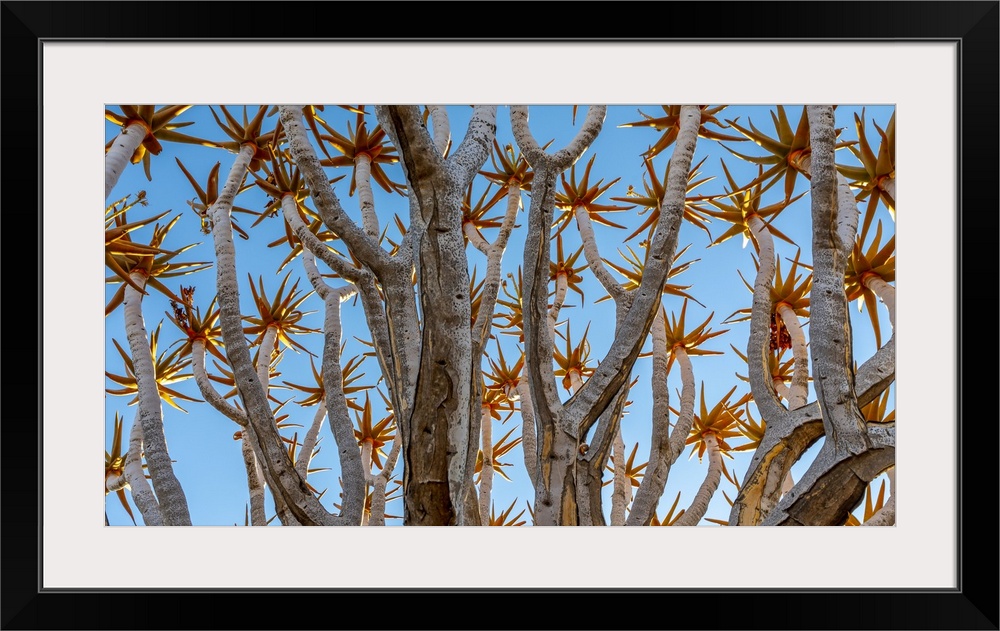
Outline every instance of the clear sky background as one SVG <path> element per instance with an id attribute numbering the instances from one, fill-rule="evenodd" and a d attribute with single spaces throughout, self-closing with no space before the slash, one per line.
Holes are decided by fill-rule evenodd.
<path id="1" fill-rule="evenodd" d="M 688 292 L 706 307 L 690 302 L 686 318 L 691 327 L 712 316 L 711 330 L 729 329 L 703 346 L 726 354 L 692 358 L 698 388 L 703 384 L 709 409 L 735 385 L 734 400 L 750 390 L 735 374 L 746 375 L 746 364 L 730 349 L 731 344 L 745 353 L 749 323 L 722 323 L 732 313 L 750 306 L 751 296 L 739 274 L 752 284 L 755 271 L 751 247 L 738 237 L 713 247 L 704 231 L 684 222 L 678 247 L 690 246 L 680 262 L 699 259 L 671 282 L 691 286 Z M 177 476 L 184 487 L 195 525 L 242 525 L 248 495 L 239 442 L 232 439 L 238 426 L 204 403 L 180 402 L 187 414 L 163 404 L 167 440 Z M 217 149 L 164 142 L 162 154 L 152 157 L 152 182 L 146 180 L 141 164 L 128 166 L 108 201 L 144 190 L 150 206 L 129 212 L 132 221 L 171 210 L 165 220 L 181 215 L 163 246 L 172 249 L 198 243 L 175 260 L 215 262 L 210 236 L 201 233 L 199 220 L 187 202 L 196 195 L 173 158 L 178 157 L 203 186 L 213 164 L 220 161 L 220 187 L 233 161 L 233 154 Z M 641 155 L 661 134 L 649 128 L 620 129 L 618 125 L 642 120 L 639 110 L 656 117 L 663 113 L 659 105 L 610 106 L 602 134 L 577 164 L 578 177 L 589 159 L 596 154 L 590 182 L 618 180 L 598 202 L 611 204 L 632 185 L 642 195 L 644 170 Z M 235 239 L 244 315 L 252 312 L 247 275 L 262 279 L 269 296 L 273 296 L 287 270 L 301 279 L 300 288 L 310 289 L 298 259 L 276 275 L 275 270 L 288 253 L 288 246 L 266 247 L 284 234 L 280 216 L 267 219 L 251 230 L 254 217 L 237 214 L 239 225 L 249 232 L 250 240 Z M 607 351 L 613 331 L 613 302 L 594 303 L 605 291 L 589 272 L 584 272 L 584 301 L 571 291 L 559 319 L 569 319 L 575 342 L 589 323 L 592 365 Z M 622 427 L 627 453 L 638 442 L 637 463 L 647 461 L 651 399 L 649 395 L 650 359 L 639 359 L 632 374 L 638 378 Z M 696 194 L 722 193 L 726 181 L 719 164 L 722 158 L 738 183 L 749 182 L 757 169 L 739 160 L 716 142 L 699 138 L 694 164 L 704 159 L 702 176 L 716 178 L 698 188 Z M 496 476 L 492 493 L 497 513 L 515 502 L 515 515 L 532 499 L 520 445 L 500 460 L 511 482 Z M 661 518 L 680 491 L 679 508 L 688 506 L 706 473 L 708 462 L 689 457 L 689 447 L 672 469 L 657 513 Z M 587 111 L 581 106 L 574 126 L 570 106 L 540 106 L 531 108 L 532 130 L 541 143 L 554 138 L 553 147 L 561 147 L 574 135 Z M 621 241 L 648 217 L 637 209 L 608 216 L 627 230 L 595 225 L 602 257 L 627 267 L 618 250 L 626 251 Z M 810 198 L 806 195 L 783 212 L 774 225 L 802 247 L 801 261 L 810 263 Z M 325 423 L 321 453 L 313 460 L 313 467 L 331 467 L 308 477 L 314 487 L 328 490 L 321 502 L 330 510 L 339 495 L 334 441 Z M 148 333 L 162 321 L 159 354 L 180 337 L 180 331 L 165 318 L 170 309 L 167 299 L 154 290 L 144 302 L 143 311 Z M 369 339 L 359 303 L 343 303 L 345 360 L 369 349 L 353 338 Z M 308 355 L 286 349 L 273 382 L 313 383 Z M 124 367 L 111 339 L 126 347 L 121 307 L 106 318 L 106 371 L 124 375 Z M 218 141 L 227 140 L 206 106 L 196 106 L 176 119 L 196 123 L 178 131 Z M 166 282 L 174 292 L 182 285 L 196 285 L 195 304 L 205 311 L 214 294 L 215 268 Z M 852 308 L 856 360 L 860 364 L 876 350 L 868 315 Z M 106 449 L 110 449 L 115 412 L 125 417 L 125 441 L 136 411 L 127 397 L 105 396 Z M 751 122 L 767 135 L 776 136 L 767 107 L 731 106 L 718 117 Z M 523 195 L 524 208 L 504 258 L 504 272 L 517 274 L 530 197 Z M 406 199 L 385 193 L 373 183 L 381 226 L 391 223 L 393 214 L 408 217 Z M 861 106 L 839 105 L 836 118 L 842 141 L 856 139 L 853 113 L 861 113 Z M 290 414 L 289 421 L 303 426 L 282 433 L 304 435 L 316 410 L 289 403 L 280 412 Z M 735 488 L 724 478 L 706 516 L 726 520 L 730 509 L 721 491 L 734 498 Z M 357 197 L 348 197 L 349 169 L 340 169 L 330 175 L 348 174 L 333 187 L 346 211 L 358 221 Z M 453 142 L 460 142 L 471 109 L 463 104 L 449 107 Z M 893 108 L 868 105 L 864 114 L 870 138 L 876 137 L 872 121 L 884 129 Z M 355 115 L 329 105 L 321 115 L 343 135 Z M 323 303 L 313 296 L 302 308 L 310 313 L 301 324 L 322 328 Z M 112 526 L 132 523 L 114 495 L 107 496 L 107 515 Z M 236 205 L 261 210 L 268 198 L 256 187 L 238 196 Z M 512 143 L 507 106 L 498 111 L 498 143 Z M 513 437 L 520 436 L 520 418 L 517 413 L 503 424 L 494 422 L 494 440 L 514 428 Z M 753 452 L 737 452 L 725 464 L 741 478 Z M 515 339 L 494 329 L 508 362 L 519 356 Z M 362 364 L 363 383 L 374 385 L 378 378 L 378 363 L 371 357 Z M 679 407 L 680 373 L 675 365 L 668 379 L 672 406 Z M 894 232 L 894 222 L 881 204 L 876 218 L 883 224 L 883 244 Z M 783 274 L 796 249 L 776 239 Z M 567 253 L 577 250 L 580 240 L 573 225 L 563 233 Z M 765 151 L 749 142 L 727 144 L 741 153 L 763 156 Z M 470 245 L 469 260 L 482 279 L 486 259 Z M 193 378 L 171 386 L 188 395 L 201 399 Z M 323 337 L 319 333 L 296 338 L 319 354 Z M 780 200 L 783 188 L 779 185 L 765 193 L 761 206 Z M 665 296 L 666 313 L 679 313 L 683 299 Z M 800 103 L 785 106 L 793 128 L 803 110 Z M 885 307 L 879 305 L 883 341 L 891 334 Z M 292 390 L 274 389 L 279 400 L 305 398 Z M 714 239 L 730 225 L 715 220 L 708 226 Z M 859 163 L 846 149 L 837 152 L 839 164 Z M 402 515 L 401 499 L 387 504 L 387 514 Z M 670 150 L 653 161 L 661 178 Z M 377 421 L 384 407 L 373 388 L 371 393 Z M 810 459 L 809 453 L 792 471 L 797 480 Z M 151 227 L 134 232 L 135 241 L 149 240 Z M 386 168 L 394 181 L 403 181 L 399 165 Z M 106 141 L 118 134 L 118 125 L 106 123 Z M 795 194 L 808 190 L 808 181 L 798 177 Z M 605 511 L 610 511 L 610 484 L 606 489 Z M 106 300 L 120 285 L 107 285 Z M 492 241 L 497 231 L 487 229 L 483 234 Z M 639 236 L 628 243 L 638 253 Z M 476 183 L 476 199 L 486 183 Z M 750 414 L 760 422 L 756 408 L 751 405 Z M 496 342 L 486 348 L 495 357 Z M 264 129 L 272 128 L 275 118 L 269 118 Z M 369 114 L 369 130 L 377 123 Z M 500 204 L 490 216 L 502 214 Z M 209 372 L 219 374 L 210 361 Z M 489 160 L 483 170 L 494 170 Z"/>

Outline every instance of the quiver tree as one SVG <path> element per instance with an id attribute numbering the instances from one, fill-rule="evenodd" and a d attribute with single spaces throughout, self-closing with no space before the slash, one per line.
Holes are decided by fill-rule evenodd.
<path id="1" fill-rule="evenodd" d="M 846 524 L 851 518 L 892 523 L 894 496 L 860 507 L 870 484 L 894 463 L 894 418 L 882 403 L 894 379 L 893 336 L 882 345 L 879 301 L 895 323 L 892 219 L 874 217 L 887 206 L 895 213 L 894 124 L 877 126 L 879 147 L 866 133 L 863 110 L 852 127 L 865 142 L 838 139 L 831 107 L 806 107 L 793 129 L 782 106 L 773 110 L 774 139 L 740 117 L 720 122 L 723 106 L 668 105 L 662 116 L 606 127 L 607 106 L 574 107 L 573 133 L 558 143 L 527 117 L 538 106 L 499 107 L 259 105 L 242 110 L 213 106 L 197 125 L 198 136 L 225 133 L 219 141 L 179 135 L 172 117 L 193 112 L 185 106 L 126 106 L 110 120 L 144 134 L 138 148 L 109 146 L 108 195 L 128 160 L 148 162 L 163 150 L 158 140 L 180 141 L 212 158 L 176 157 L 154 173 L 196 195 L 184 220 L 209 237 L 210 262 L 179 264 L 174 257 L 190 248 L 164 249 L 163 213 L 125 219 L 126 197 L 109 211 L 106 221 L 106 262 L 120 288 L 105 311 L 126 304 L 130 344 L 119 349 L 127 374 L 109 368 L 110 390 L 134 387 L 143 422 L 133 426 L 127 451 L 120 437 L 106 457 L 106 493 L 130 489 L 145 523 L 185 523 L 182 482 L 168 475 L 170 457 L 153 421 L 159 401 L 193 403 L 201 416 L 234 422 L 248 491 L 243 497 L 248 524 L 381 525 L 398 514 L 406 525 L 545 525 Z M 193 391 L 170 391 L 157 367 L 154 336 L 138 328 L 149 287 L 168 297 L 176 342 L 160 359 L 191 371 Z M 717 289 L 701 279 L 679 286 L 672 279 L 684 271 L 716 265 L 711 274 L 746 284 L 752 299 L 733 308 L 729 321 L 749 328 L 748 341 L 710 327 L 714 314 L 693 317 L 688 309 L 712 307 Z M 609 134 L 650 133 L 634 165 L 607 160 L 595 143 Z M 879 348 L 870 358 L 854 358 L 850 302 L 863 306 Z M 686 445 L 704 460 L 683 505 L 675 487 Z M 259 237 L 278 255 L 273 280 L 256 269 Z M 745 361 L 735 374 L 701 373 L 704 367 L 724 354 Z M 712 515 L 718 488 L 735 485 L 728 521 Z M 702 259 L 683 261 L 688 229 L 710 247 Z M 730 236 L 754 246 L 725 270 Z M 501 493 L 523 462 L 522 485 L 514 502 Z M 794 214 L 811 222 L 811 242 L 788 229 Z M 328 494 L 316 476 L 335 468 L 340 491 Z M 856 164 L 836 164 L 836 149 L 851 148 Z M 451 126 L 461 112 L 468 125 L 454 140 Z M 234 211 L 255 216 L 251 226 L 235 224 Z M 146 458 L 152 492 L 137 477 Z M 193 274 L 184 288 L 167 280 L 181 273 Z M 310 370 L 281 379 L 308 357 Z M 765 156 L 733 147 L 739 142 L 764 149 Z M 678 403 L 670 403 L 671 380 L 678 382 Z M 730 344 L 704 345 L 725 333 Z M 145 244 L 132 236 L 153 229 Z M 342 355 L 357 342 L 364 350 Z"/>

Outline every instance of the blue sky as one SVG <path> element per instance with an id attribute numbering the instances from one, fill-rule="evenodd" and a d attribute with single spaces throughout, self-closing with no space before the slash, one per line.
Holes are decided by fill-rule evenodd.
<path id="1" fill-rule="evenodd" d="M 751 283 L 754 271 L 751 249 L 736 238 L 706 250 L 709 240 L 704 231 L 684 222 L 678 247 L 690 246 L 682 261 L 701 259 L 671 282 L 692 286 L 688 292 L 707 306 L 688 305 L 688 323 L 700 323 L 713 311 L 712 330 L 730 329 L 725 335 L 714 338 L 705 346 L 726 355 L 693 358 L 696 383 L 704 382 L 708 408 L 736 384 L 736 398 L 749 389 L 735 374 L 746 374 L 745 365 L 729 347 L 746 348 L 747 323 L 723 324 L 725 317 L 750 305 L 750 295 L 738 272 Z M 187 415 L 164 404 L 166 434 L 176 473 L 187 494 L 193 520 L 197 525 L 242 525 L 247 495 L 245 474 L 238 442 L 232 439 L 237 426 L 204 404 L 184 404 Z M 210 241 L 187 202 L 196 194 L 173 160 L 177 156 L 201 183 L 215 162 L 220 162 L 223 181 L 234 156 L 222 150 L 165 143 L 163 153 L 152 158 L 152 182 L 146 180 L 140 164 L 127 168 L 108 201 L 145 189 L 150 206 L 129 213 L 132 220 L 170 210 L 168 217 L 181 216 L 165 244 L 169 249 L 200 242 L 177 260 L 214 262 Z M 601 199 L 624 196 L 629 184 L 641 192 L 644 169 L 640 155 L 660 134 L 647 128 L 619 129 L 618 125 L 642 119 L 639 110 L 657 117 L 662 111 L 658 104 L 610 107 L 602 135 L 578 163 L 578 171 L 596 154 L 591 181 L 620 179 Z M 278 275 L 274 271 L 287 254 L 287 247 L 267 248 L 267 244 L 281 236 L 280 218 L 267 219 L 251 230 L 253 218 L 238 214 L 240 225 L 250 233 L 249 241 L 235 240 L 246 314 L 250 309 L 247 275 L 260 276 L 272 296 L 286 270 L 301 274 L 301 262 L 295 261 Z M 584 273 L 585 304 L 571 291 L 561 318 L 569 318 L 576 338 L 590 321 L 591 358 L 600 359 L 610 341 L 610 328 L 601 324 L 614 318 L 610 301 L 593 304 L 604 292 L 591 274 Z M 647 460 L 649 433 L 649 359 L 640 359 L 632 375 L 639 378 L 622 426 L 627 452 L 638 442 L 638 462 Z M 704 159 L 703 174 L 717 178 L 698 189 L 697 193 L 721 192 L 724 183 L 719 160 L 723 158 L 738 183 L 751 180 L 757 169 L 738 160 L 717 143 L 700 138 L 694 162 Z M 672 470 L 657 514 L 662 516 L 679 491 L 681 507 L 687 506 L 703 479 L 708 462 L 700 463 L 685 452 Z M 532 130 L 541 142 L 554 138 L 554 147 L 562 146 L 575 133 L 570 106 L 546 106 L 531 108 Z M 516 499 L 515 515 L 530 497 L 519 446 L 502 461 L 514 464 L 503 469 L 513 481 L 495 478 L 493 496 L 498 513 Z M 628 231 L 596 226 L 602 256 L 621 265 L 621 241 L 646 219 L 635 210 L 610 216 L 610 220 L 627 225 Z M 809 195 L 783 212 L 774 224 L 803 247 L 802 260 L 809 261 Z M 338 494 L 335 451 L 329 431 L 323 431 L 323 449 L 312 466 L 333 468 L 310 476 L 310 482 L 319 489 L 329 488 L 322 501 L 329 509 Z M 162 319 L 161 350 L 178 338 L 179 331 L 166 319 L 168 301 L 154 291 L 144 303 L 145 326 L 151 333 Z M 345 359 L 368 350 L 353 337 L 368 338 L 359 307 L 350 302 L 343 305 Z M 123 366 L 111 338 L 126 346 L 120 308 L 106 318 L 106 371 L 123 375 Z M 311 383 L 308 356 L 286 349 L 275 382 Z M 180 131 L 215 140 L 226 139 L 205 106 L 196 106 L 177 119 L 196 123 Z M 214 269 L 171 281 L 170 287 L 196 284 L 195 304 L 205 310 L 214 292 Z M 766 134 L 774 135 L 767 107 L 729 107 L 719 117 L 751 121 Z M 854 311 L 855 357 L 861 363 L 875 349 L 868 316 Z M 382 226 L 395 214 L 406 217 L 406 200 L 373 187 Z M 126 397 L 106 396 L 107 449 L 115 412 L 124 416 L 126 434 L 135 414 Z M 515 273 L 520 262 L 525 220 L 513 234 L 504 261 L 504 271 Z M 843 105 L 837 109 L 837 126 L 844 128 L 841 139 L 854 139 L 853 113 L 862 109 Z M 462 105 L 449 107 L 453 139 L 459 141 L 471 109 Z M 342 134 L 353 115 L 329 105 L 323 115 Z M 267 198 L 255 188 L 238 196 L 237 205 L 261 210 Z M 322 327 L 322 304 L 316 300 L 304 304 L 306 326 Z M 108 496 L 108 518 L 113 525 L 131 523 L 114 496 Z M 315 408 L 299 409 L 291 402 L 281 411 L 291 413 L 290 421 L 308 426 Z M 357 200 L 348 196 L 346 178 L 334 188 L 347 212 L 357 218 Z M 884 128 L 892 109 L 868 106 L 864 114 L 870 129 L 872 120 Z M 510 141 L 508 107 L 499 108 L 498 139 L 502 146 Z M 706 516 L 727 519 L 728 505 L 719 491 Z M 742 475 L 751 454 L 739 451 L 726 464 Z M 365 384 L 377 381 L 377 363 L 370 358 L 362 366 Z M 776 242 L 784 271 L 796 251 L 785 243 Z M 520 435 L 518 415 L 502 425 L 493 426 L 496 439 L 516 424 L 514 436 Z M 508 360 L 517 355 L 513 337 L 497 335 Z M 672 370 L 669 381 L 672 405 L 678 405 L 679 371 Z M 193 378 L 175 385 L 179 391 L 201 399 Z M 486 260 L 470 246 L 469 259 L 482 276 Z M 567 251 L 575 251 L 580 241 L 573 228 L 564 233 Z M 764 155 L 761 149 L 748 142 L 730 145 L 742 153 Z M 887 238 L 895 226 L 881 206 L 878 212 Z M 666 297 L 667 314 L 679 312 L 681 299 Z M 778 200 L 781 186 L 766 192 L 762 206 Z M 793 126 L 802 110 L 801 105 L 785 106 Z M 714 238 L 729 227 L 716 221 L 709 226 Z M 322 341 L 319 333 L 298 340 L 314 347 Z M 846 150 L 838 152 L 839 163 L 858 163 Z M 278 399 L 303 398 L 288 390 L 275 390 Z M 388 513 L 402 515 L 401 500 L 389 503 Z M 657 174 L 662 175 L 667 157 L 664 153 L 655 162 Z M 118 132 L 117 126 L 106 122 L 106 141 Z M 882 306 L 883 339 L 888 337 L 888 319 Z M 807 181 L 799 177 L 795 194 L 807 190 Z M 149 228 L 135 232 L 135 240 L 148 239 Z M 733 497 L 733 487 L 724 479 L 719 487 Z M 388 171 L 399 182 L 401 173 L 396 166 Z M 109 285 L 105 292 L 109 298 L 119 285 Z M 381 400 L 372 390 L 377 412 Z M 586 113 L 581 107 L 577 125 Z M 485 231 L 491 241 L 496 231 Z M 638 238 L 629 243 L 637 250 Z"/>

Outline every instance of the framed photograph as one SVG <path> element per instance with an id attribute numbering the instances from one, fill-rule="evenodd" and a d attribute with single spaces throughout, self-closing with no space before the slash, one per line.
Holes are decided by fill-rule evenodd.
<path id="1" fill-rule="evenodd" d="M 175 4 L 3 2 L 5 148 L 4 179 L 10 193 L 37 181 L 36 259 L 39 297 L 37 424 L 8 420 L 4 470 L 3 628 L 301 628 L 309 626 L 635 628 L 999 628 L 997 540 L 970 525 L 992 522 L 997 453 L 972 451 L 983 439 L 978 399 L 963 396 L 996 388 L 993 325 L 971 324 L 966 297 L 991 293 L 980 286 L 998 251 L 996 193 L 1000 2 L 843 2 L 662 5 L 667 33 L 586 38 L 329 38 L 321 21 L 303 18 L 318 5 L 267 5 L 201 2 L 190 16 Z M 243 498 L 190 528 L 117 527 L 140 515 L 134 498 L 95 495 L 97 443 L 107 451 L 107 380 L 97 389 L 102 370 L 130 398 L 128 370 L 110 375 L 123 335 L 98 313 L 98 287 L 109 273 L 87 238 L 94 226 L 81 207 L 96 203 L 96 173 L 106 165 L 95 148 L 108 142 L 105 112 L 119 113 L 126 128 L 131 112 L 118 103 L 197 103 L 209 125 L 241 122 L 234 104 L 344 103 L 462 104 L 481 103 L 562 107 L 578 127 L 593 103 L 632 107 L 615 124 L 649 126 L 649 149 L 660 138 L 659 103 L 718 103 L 734 108 L 786 103 L 790 129 L 776 115 L 733 113 L 714 133 L 737 134 L 767 151 L 766 133 L 790 133 L 809 103 L 886 110 L 870 136 L 883 135 L 890 113 L 895 136 L 893 199 L 904 199 L 904 213 L 892 219 L 896 270 L 895 420 L 900 418 L 893 482 L 894 525 L 883 528 L 725 528 L 716 524 L 695 528 L 241 528 Z M 176 171 L 191 214 L 211 207 L 211 185 L 198 189 L 201 174 L 153 160 L 150 168 Z M 367 618 L 343 618 L 316 605 L 316 597 L 335 595 L 338 605 L 365 607 Z M 474 604 L 484 624 L 447 612 L 453 593 Z M 328 29 L 347 33 L 380 17 L 361 6 L 353 17 Z M 583 25 L 614 9 L 581 4 L 567 20 Z M 281 189 L 254 202 L 258 217 L 280 212 Z M 652 180 L 636 177 L 634 189 L 607 204 L 633 204 Z M 398 597 L 433 602 L 434 614 L 394 607 Z M 276 162 L 260 171 L 261 190 L 282 185 Z M 370 459 L 387 458 L 392 440 L 375 432 Z M 360 142 L 362 112 L 356 120 L 339 140 Z M 559 334 L 569 363 L 577 326 Z M 576 183 L 591 156 L 585 155 L 562 180 Z M 389 191 L 394 183 L 372 163 L 373 179 Z M 563 366 L 567 392 L 576 393 L 569 365 Z M 360 428 L 365 414 L 362 391 L 355 401 Z M 629 13 L 617 31 L 645 18 Z M 502 107 L 509 128 L 515 107 Z M 226 162 L 215 188 L 224 191 Z M 256 221 L 240 216 L 238 232 Z M 707 207 L 725 213 L 725 200 Z M 690 34 L 679 18 L 690 14 Z"/>

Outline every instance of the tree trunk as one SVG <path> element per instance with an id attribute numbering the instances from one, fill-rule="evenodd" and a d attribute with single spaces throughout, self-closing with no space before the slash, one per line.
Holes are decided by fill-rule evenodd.
<path id="1" fill-rule="evenodd" d="M 136 122 L 128 126 L 113 142 L 105 157 L 105 200 L 107 200 L 124 170 L 130 162 L 132 156 L 143 140 L 147 132 L 146 126 L 142 123 Z"/>
<path id="2" fill-rule="evenodd" d="M 141 310 L 142 294 L 126 284 L 124 302 L 126 331 L 134 368 L 139 400 L 136 422 L 141 425 L 143 446 L 147 465 L 163 519 L 165 525 L 191 525 L 191 520 L 184 492 L 174 473 L 167 447 L 163 426 L 162 411 L 155 369 Z M 146 279 L 145 273 L 133 272 L 130 277 L 137 286 L 144 287 Z"/>

